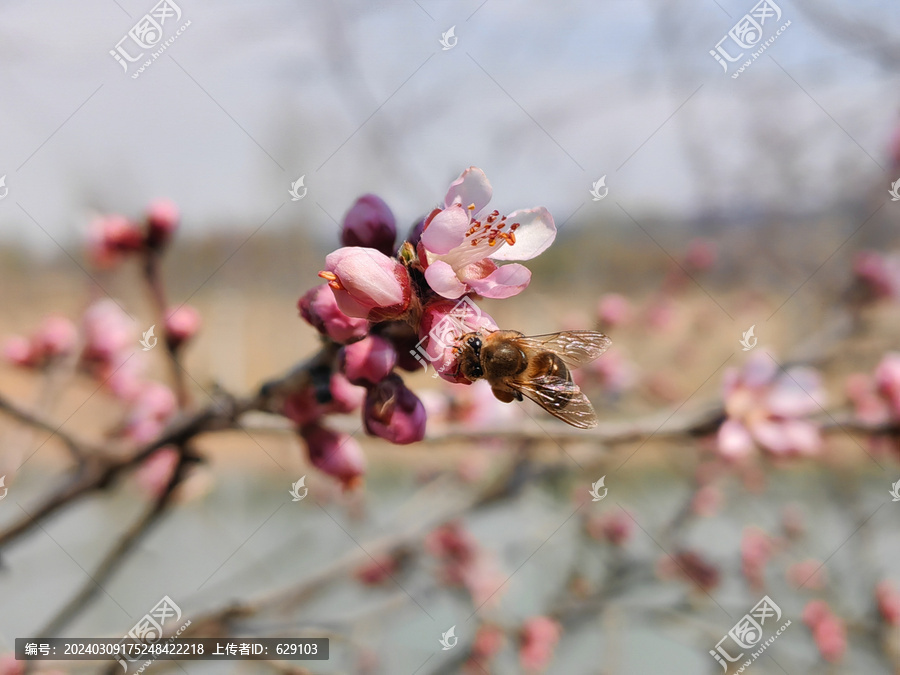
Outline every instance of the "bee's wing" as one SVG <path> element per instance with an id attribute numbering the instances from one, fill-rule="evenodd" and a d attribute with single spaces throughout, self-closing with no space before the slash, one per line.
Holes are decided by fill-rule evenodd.
<path id="1" fill-rule="evenodd" d="M 543 375 L 529 380 L 513 380 L 505 382 L 507 386 L 529 398 L 555 417 L 577 428 L 586 429 L 597 426 L 597 417 L 592 405 L 587 397 L 571 379 L 562 378 L 556 375 Z"/>
<path id="2" fill-rule="evenodd" d="M 600 332 L 587 330 L 574 330 L 550 334 L 516 338 L 517 342 L 522 346 L 539 351 L 550 351 L 559 356 L 566 365 L 574 368 L 593 361 L 605 352 L 611 344 L 610 338 Z"/>

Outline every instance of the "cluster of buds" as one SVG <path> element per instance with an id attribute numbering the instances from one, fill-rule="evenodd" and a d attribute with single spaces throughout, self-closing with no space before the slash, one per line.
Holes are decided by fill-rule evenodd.
<path id="1" fill-rule="evenodd" d="M 5 342 L 3 352 L 4 359 L 11 364 L 25 368 L 43 368 L 74 353 L 78 345 L 78 331 L 74 324 L 63 316 L 51 315 L 44 318 L 39 327 L 29 336 L 11 336 Z"/>
<path id="2" fill-rule="evenodd" d="M 108 268 L 112 267 L 131 254 L 161 250 L 168 244 L 179 225 L 180 215 L 177 206 L 169 200 L 158 200 L 150 204 L 142 222 L 132 220 L 122 215 L 108 215 L 97 218 L 91 223 L 88 240 L 88 257 L 96 267 Z"/>
<path id="3" fill-rule="evenodd" d="M 556 231 L 551 215 L 542 207 L 516 211 L 506 215 L 486 208 L 493 191 L 483 171 L 471 166 L 452 183 L 441 205 L 413 226 L 407 238 L 398 243 L 396 221 L 388 205 L 371 193 L 358 199 L 344 217 L 340 239 L 342 247 L 327 255 L 320 277 L 327 282 L 304 293 L 297 304 L 302 317 L 320 333 L 326 344 L 333 347 L 334 358 L 325 369 L 286 397 L 282 413 L 296 423 L 313 463 L 348 486 L 356 484 L 364 471 L 364 461 L 358 443 L 329 431 L 323 424 L 324 416 L 361 409 L 365 432 L 396 444 L 411 444 L 424 438 L 427 413 L 422 401 L 406 385 L 398 371 L 415 371 L 432 364 L 438 376 L 452 382 L 471 383 L 460 375 L 456 341 L 462 334 L 482 328 L 497 330 L 497 324 L 474 303 L 479 297 L 506 298 L 520 293 L 530 282 L 530 272 L 523 265 L 507 261 L 532 259 L 553 243 Z"/>

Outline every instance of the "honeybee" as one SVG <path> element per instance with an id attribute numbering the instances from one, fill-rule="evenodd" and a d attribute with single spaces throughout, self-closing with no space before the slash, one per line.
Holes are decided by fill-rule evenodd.
<path id="1" fill-rule="evenodd" d="M 605 352 L 612 343 L 606 335 L 595 331 L 581 330 L 534 336 L 526 336 L 520 332 L 509 330 L 484 331 L 480 330 L 462 335 L 457 341 L 458 367 L 457 374 L 471 381 L 483 378 L 488 381 L 496 398 L 503 402 L 522 401 L 524 395 L 559 419 L 577 428 L 587 429 L 597 426 L 596 414 L 589 400 L 574 382 L 569 369 L 591 362 Z"/>

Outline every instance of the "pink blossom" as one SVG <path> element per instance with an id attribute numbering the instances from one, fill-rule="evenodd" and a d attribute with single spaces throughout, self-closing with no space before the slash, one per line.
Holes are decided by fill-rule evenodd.
<path id="1" fill-rule="evenodd" d="M 147 382 L 142 388 L 129 411 L 125 427 L 124 434 L 137 443 L 146 443 L 154 440 L 177 410 L 176 397 L 170 388 L 158 382 Z"/>
<path id="2" fill-rule="evenodd" d="M 827 576 L 826 569 L 819 560 L 808 559 L 803 561 L 792 564 L 786 571 L 786 577 L 789 583 L 796 588 L 802 588 L 808 590 L 821 590 L 827 584 Z"/>
<path id="3" fill-rule="evenodd" d="M 854 406 L 857 419 L 872 424 L 880 424 L 895 419 L 900 419 L 900 352 L 888 352 L 879 363 L 872 377 L 861 374 L 855 374 L 848 377 L 845 386 L 847 394 Z"/>
<path id="4" fill-rule="evenodd" d="M 707 271 L 715 264 L 718 253 L 715 242 L 702 238 L 696 238 L 691 241 L 685 254 L 684 259 L 684 266 L 690 271 Z"/>
<path id="5" fill-rule="evenodd" d="M 471 649 L 471 657 L 481 663 L 487 662 L 494 658 L 503 646 L 505 639 L 505 633 L 501 627 L 489 624 L 482 624 L 476 632 Z"/>
<path id="6" fill-rule="evenodd" d="M 582 376 L 591 376 L 597 379 L 600 387 L 607 393 L 616 395 L 631 389 L 636 383 L 638 379 L 636 369 L 633 363 L 626 359 L 622 352 L 613 348 L 607 354 L 605 358 L 596 360 L 590 363 Z"/>
<path id="7" fill-rule="evenodd" d="M 562 628 L 558 622 L 545 616 L 536 616 L 525 621 L 520 632 L 519 662 L 525 671 L 538 672 L 545 670 L 551 662 L 557 644 L 561 636 Z"/>
<path id="8" fill-rule="evenodd" d="M 742 371 L 731 369 L 725 373 L 723 391 L 727 418 L 718 431 L 718 445 L 721 455 L 730 459 L 743 457 L 751 453 L 754 447 L 759 446 L 775 455 L 784 456 L 797 455 L 808 456 L 817 454 L 821 448 L 822 442 L 818 426 L 804 418 L 821 410 L 824 393 L 818 373 L 808 368 L 793 368 L 782 374 L 775 363 L 763 352 L 748 359 Z"/>
<path id="9" fill-rule="evenodd" d="M 364 318 L 350 317 L 343 313 L 339 308 L 334 294 L 326 283 L 310 290 L 299 299 L 298 306 L 302 317 L 323 335 L 340 344 L 344 344 L 363 338 L 368 332 L 368 321 Z"/>
<path id="10" fill-rule="evenodd" d="M 497 330 L 497 325 L 492 318 L 467 298 L 460 301 L 433 299 L 425 304 L 420 325 L 420 335 L 428 359 L 439 375 L 445 380 L 460 383 L 470 382 L 459 374 L 457 344 L 458 338 L 464 334 L 482 329 L 490 331 Z"/>
<path id="11" fill-rule="evenodd" d="M 742 571 L 750 586 L 756 590 L 762 589 L 765 584 L 765 568 L 773 553 L 774 549 L 772 539 L 760 529 L 755 527 L 745 528 L 740 544 Z"/>
<path id="12" fill-rule="evenodd" d="M 3 351 L 3 358 L 9 363 L 16 366 L 25 367 L 31 367 L 36 365 L 37 360 L 35 356 L 31 341 L 23 336 L 15 335 L 8 337 L 4 344 Z"/>
<path id="13" fill-rule="evenodd" d="M 90 228 L 88 238 L 88 256 L 93 264 L 99 267 L 111 267 L 120 261 L 125 255 L 141 250 L 144 245 L 144 235 L 139 226 L 125 217 L 118 215 L 99 217 L 93 221 Z"/>
<path id="14" fill-rule="evenodd" d="M 339 358 L 342 371 L 350 382 L 358 385 L 375 384 L 391 373 L 397 361 L 397 354 L 392 344 L 385 339 L 377 335 L 370 335 L 362 340 L 345 346 L 341 350 Z"/>
<path id="15" fill-rule="evenodd" d="M 432 555 L 440 559 L 446 559 L 461 563 L 468 563 L 475 558 L 477 550 L 477 543 L 459 521 L 451 521 L 440 526 L 428 534 L 425 540 L 425 548 Z"/>
<path id="16" fill-rule="evenodd" d="M 685 579 L 705 591 L 710 591 L 719 585 L 721 577 L 719 570 L 715 565 L 707 560 L 700 554 L 694 551 L 685 550 L 677 552 L 672 556 L 666 555 L 661 558 L 657 566 L 657 574 L 661 579 L 680 578 Z"/>
<path id="17" fill-rule="evenodd" d="M 482 170 L 470 166 L 450 187 L 445 197 L 443 209 L 437 209 L 427 218 L 419 244 L 419 259 L 425 267 L 425 278 L 431 288 L 445 298 L 458 298 L 469 292 L 492 298 L 506 298 L 518 294 L 529 284 L 532 275 L 528 269 L 518 264 L 498 266 L 495 261 L 531 260 L 542 252 L 555 240 L 556 228 L 551 215 L 542 207 L 516 211 L 502 217 L 497 210 L 486 212 L 486 207 L 492 195 L 492 188 Z"/>
<path id="18" fill-rule="evenodd" d="M 32 339 L 33 345 L 36 352 L 49 359 L 67 355 L 73 352 L 77 344 L 78 338 L 78 332 L 74 324 L 67 318 L 55 315 L 45 317 Z"/>
<path id="19" fill-rule="evenodd" d="M 479 547 L 475 540 L 458 521 L 451 521 L 433 530 L 425 539 L 425 549 L 440 562 L 441 566 L 438 573 L 443 583 L 464 588 L 469 592 L 475 605 L 480 606 L 490 600 L 498 600 L 500 596 L 498 592 L 507 578 L 500 569 L 494 557 L 488 552 Z"/>
<path id="20" fill-rule="evenodd" d="M 824 659 L 830 662 L 837 662 L 841 660 L 847 648 L 846 629 L 843 620 L 836 616 L 825 602 L 820 600 L 813 600 L 808 603 L 802 614 L 803 621 L 811 628 L 813 638 L 820 653 Z"/>
<path id="21" fill-rule="evenodd" d="M 198 332 L 201 323 L 201 319 L 198 311 L 193 307 L 189 305 L 183 305 L 177 308 L 170 309 L 166 316 L 165 325 L 165 333 L 167 341 L 171 349 L 177 349 L 185 342 L 190 339 Z"/>
<path id="22" fill-rule="evenodd" d="M 399 571 L 399 561 L 396 555 L 389 553 L 376 554 L 368 561 L 355 570 L 354 576 L 360 583 L 373 586 L 382 584 L 388 581 L 395 574 Z"/>
<path id="23" fill-rule="evenodd" d="M 874 251 L 862 251 L 856 254 L 853 264 L 853 271 L 856 278 L 871 299 L 897 299 L 900 295 L 900 258 L 893 256 L 886 256 Z"/>
<path id="24" fill-rule="evenodd" d="M 388 256 L 393 255 L 396 236 L 396 222 L 393 214 L 385 202 L 379 197 L 373 194 L 366 194 L 359 198 L 347 213 L 344 218 L 341 234 L 341 242 L 343 246 L 355 246 L 373 248 Z"/>
<path id="25" fill-rule="evenodd" d="M 361 484 L 366 466 L 365 456 L 359 444 L 353 437 L 341 432 L 337 432 L 315 423 L 300 427 L 300 435 L 305 441 L 310 462 L 321 471 L 338 479 L 345 489 L 352 489 Z"/>
<path id="26" fill-rule="evenodd" d="M 24 675 L 27 661 L 22 661 L 16 660 L 14 653 L 9 653 L 0 655 L 0 675 Z"/>
<path id="27" fill-rule="evenodd" d="M 146 213 L 147 231 L 147 243 L 152 248 L 161 248 L 169 242 L 180 223 L 180 211 L 173 201 L 160 199 L 150 203 Z"/>
<path id="28" fill-rule="evenodd" d="M 876 587 L 875 594 L 879 613 L 886 623 L 895 626 L 900 625 L 900 593 L 892 582 L 888 580 L 882 580 Z"/>
<path id="29" fill-rule="evenodd" d="M 352 412 L 361 406 L 365 397 L 365 388 L 353 385 L 341 373 L 334 373 L 329 380 L 329 392 L 332 400 L 321 403 L 316 400 L 316 394 L 312 386 L 306 386 L 286 397 L 283 404 L 282 414 L 300 426 L 314 422 L 327 414 L 342 414 Z"/>
<path id="30" fill-rule="evenodd" d="M 403 315 L 408 309 L 412 296 L 411 280 L 406 268 L 398 261 L 374 249 L 361 247 L 344 247 L 326 256 L 326 269 L 318 275 L 327 280 L 340 310 L 348 316 L 378 321 L 396 318 Z"/>
<path id="31" fill-rule="evenodd" d="M 141 464 L 135 473 L 135 477 L 141 489 L 151 497 L 156 498 L 162 495 L 172 477 L 179 460 L 178 450 L 172 446 L 165 446 L 151 453 Z"/>
<path id="32" fill-rule="evenodd" d="M 633 313 L 630 301 L 622 295 L 617 293 L 607 293 L 602 296 L 597 305 L 597 313 L 601 326 L 611 328 L 628 323 L 631 319 Z"/>
<path id="33" fill-rule="evenodd" d="M 121 355 L 122 351 L 136 345 L 137 341 L 134 323 L 113 300 L 107 298 L 99 300 L 90 305 L 84 314 L 82 320 L 86 343 L 85 356 L 89 360 L 112 361 Z"/>
<path id="34" fill-rule="evenodd" d="M 370 388 L 367 393 L 364 408 L 364 424 L 367 432 L 396 444 L 407 444 L 419 441 L 424 437 L 426 424 L 426 414 L 423 404 L 413 392 L 407 388 L 399 376 L 392 373 Z"/>
<path id="35" fill-rule="evenodd" d="M 893 416 L 900 417 L 900 353 L 892 352 L 885 355 L 876 368 L 874 376 L 876 390 L 890 405 Z"/>

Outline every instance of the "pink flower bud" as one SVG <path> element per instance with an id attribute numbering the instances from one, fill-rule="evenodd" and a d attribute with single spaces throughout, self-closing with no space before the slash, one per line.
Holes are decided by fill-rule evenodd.
<path id="1" fill-rule="evenodd" d="M 107 361 L 111 361 L 121 352 L 129 347 L 134 347 L 137 341 L 133 323 L 121 308 L 112 299 L 102 299 L 92 304 L 86 311 L 82 318 L 86 344 L 86 358 Z"/>
<path id="2" fill-rule="evenodd" d="M 328 385 L 332 400 L 322 403 L 318 402 L 312 387 L 308 386 L 290 395 L 285 399 L 282 414 L 301 426 L 317 421 L 326 414 L 342 414 L 352 412 L 361 406 L 365 397 L 365 388 L 353 385 L 340 373 L 335 373 L 331 377 Z"/>
<path id="3" fill-rule="evenodd" d="M 33 337 L 34 349 L 46 358 L 53 358 L 69 354 L 75 349 L 78 338 L 77 330 L 74 324 L 65 317 L 57 316 L 48 316 L 44 320 Z"/>
<path id="4" fill-rule="evenodd" d="M 364 318 L 350 317 L 343 313 L 339 308 L 334 294 L 326 283 L 311 289 L 298 300 L 298 307 L 302 317 L 323 335 L 340 344 L 345 344 L 365 337 L 368 331 L 368 321 Z"/>
<path id="5" fill-rule="evenodd" d="M 718 487 L 711 485 L 704 485 L 696 491 L 691 502 L 691 511 L 696 515 L 702 517 L 711 517 L 717 512 L 721 505 L 723 500 L 722 494 Z"/>
<path id="6" fill-rule="evenodd" d="M 331 430 L 318 424 L 310 424 L 300 428 L 300 433 L 306 444 L 310 462 L 321 471 L 338 479 L 345 489 L 352 489 L 361 483 L 366 467 L 365 457 L 357 441 L 347 434 Z"/>
<path id="7" fill-rule="evenodd" d="M 808 603 L 802 614 L 802 619 L 810 628 L 817 647 L 823 658 L 830 662 L 836 662 L 841 660 L 847 648 L 845 625 L 843 621 L 833 613 L 826 602 L 819 600 L 814 600 Z"/>
<path id="8" fill-rule="evenodd" d="M 119 262 L 124 255 L 130 253 L 141 250 L 144 245 L 144 236 L 139 226 L 123 216 L 113 215 L 95 219 L 91 225 L 88 237 L 88 255 L 93 264 L 99 267 L 110 267 Z"/>
<path id="9" fill-rule="evenodd" d="M 355 571 L 355 577 L 361 583 L 367 585 L 377 585 L 382 584 L 391 579 L 399 570 L 400 566 L 397 556 L 390 553 L 381 553 L 374 556 Z"/>
<path id="10" fill-rule="evenodd" d="M 135 473 L 135 477 L 140 487 L 145 493 L 154 498 L 161 496 L 172 477 L 179 460 L 179 454 L 174 446 L 165 446 L 153 452 L 142 462 Z"/>
<path id="11" fill-rule="evenodd" d="M 364 423 L 367 432 L 396 444 L 407 444 L 419 441 L 424 437 L 427 416 L 423 404 L 413 392 L 407 388 L 399 376 L 391 374 L 372 387 L 367 393 L 364 410 Z"/>
<path id="12" fill-rule="evenodd" d="M 366 194 L 358 199 L 344 217 L 341 239 L 342 245 L 364 247 L 375 249 L 388 256 L 393 255 L 396 236 L 396 224 L 394 216 L 387 204 L 380 198 L 373 194 Z"/>
<path id="13" fill-rule="evenodd" d="M 505 635 L 503 629 L 498 626 L 487 624 L 482 624 L 478 629 L 474 638 L 471 653 L 472 658 L 480 662 L 486 662 L 491 660 L 501 649 L 505 640 Z"/>
<path id="14" fill-rule="evenodd" d="M 552 659 L 556 646 L 560 638 L 562 629 L 559 623 L 547 617 L 539 616 L 527 620 L 522 626 L 520 634 L 520 645 L 519 658 L 522 668 L 527 671 L 542 671 L 546 669 Z"/>
<path id="15" fill-rule="evenodd" d="M 338 306 L 344 314 L 373 321 L 380 321 L 396 318 L 404 314 L 409 306 L 412 296 L 411 281 L 406 268 L 398 261 L 370 248 L 358 247 L 345 247 L 333 252 L 326 257 L 326 269 L 318 275 L 327 280 L 334 294 Z"/>
<path id="16" fill-rule="evenodd" d="M 773 553 L 773 544 L 771 538 L 757 527 L 745 528 L 741 541 L 741 550 L 742 570 L 746 578 L 752 587 L 759 589 L 763 588 L 765 583 L 764 575 L 766 566 Z"/>
<path id="17" fill-rule="evenodd" d="M 625 324 L 631 319 L 632 311 L 630 302 L 622 295 L 615 293 L 607 293 L 601 297 L 597 307 L 598 317 L 602 326 L 611 328 L 620 325 Z"/>
<path id="18" fill-rule="evenodd" d="M 826 569 L 820 561 L 809 559 L 790 565 L 786 572 L 786 577 L 789 583 L 798 589 L 811 590 L 821 590 L 827 582 L 827 576 Z"/>
<path id="19" fill-rule="evenodd" d="M 152 441 L 162 430 L 169 419 L 173 416 L 177 409 L 176 397 L 170 388 L 158 382 L 150 382 L 145 384 L 135 400 L 126 421 L 125 435 L 138 443 L 144 443 Z"/>
<path id="20" fill-rule="evenodd" d="M 877 585 L 875 593 L 879 611 L 884 621 L 891 625 L 900 625 L 900 593 L 891 581 L 885 580 Z"/>
<path id="21" fill-rule="evenodd" d="M 900 353 L 894 352 L 885 355 L 875 370 L 875 385 L 877 392 L 890 404 L 894 417 L 900 417 Z"/>
<path id="22" fill-rule="evenodd" d="M 396 364 L 397 354 L 391 343 L 378 335 L 371 335 L 358 342 L 343 347 L 340 354 L 341 369 L 351 383 L 359 385 L 376 384 L 390 374 Z"/>
<path id="23" fill-rule="evenodd" d="M 23 336 L 16 335 L 10 337 L 5 341 L 3 349 L 3 358 L 10 364 L 21 367 L 33 367 L 36 363 L 34 351 L 30 340 Z"/>
<path id="24" fill-rule="evenodd" d="M 165 320 L 165 334 L 170 349 L 176 349 L 196 334 L 199 329 L 201 322 L 200 316 L 197 310 L 193 307 L 189 305 L 183 305 L 177 308 L 170 309 Z"/>
<path id="25" fill-rule="evenodd" d="M 625 513 L 621 511 L 614 511 L 590 518 L 586 521 L 586 530 L 591 537 L 600 541 L 607 541 L 615 546 L 622 546 L 631 536 L 633 529 L 633 520 Z"/>
<path id="26" fill-rule="evenodd" d="M 147 243 L 152 248 L 159 248 L 167 244 L 178 227 L 180 220 L 180 214 L 176 205 L 171 200 L 161 199 L 153 202 L 148 207 L 146 215 L 147 229 Z"/>

